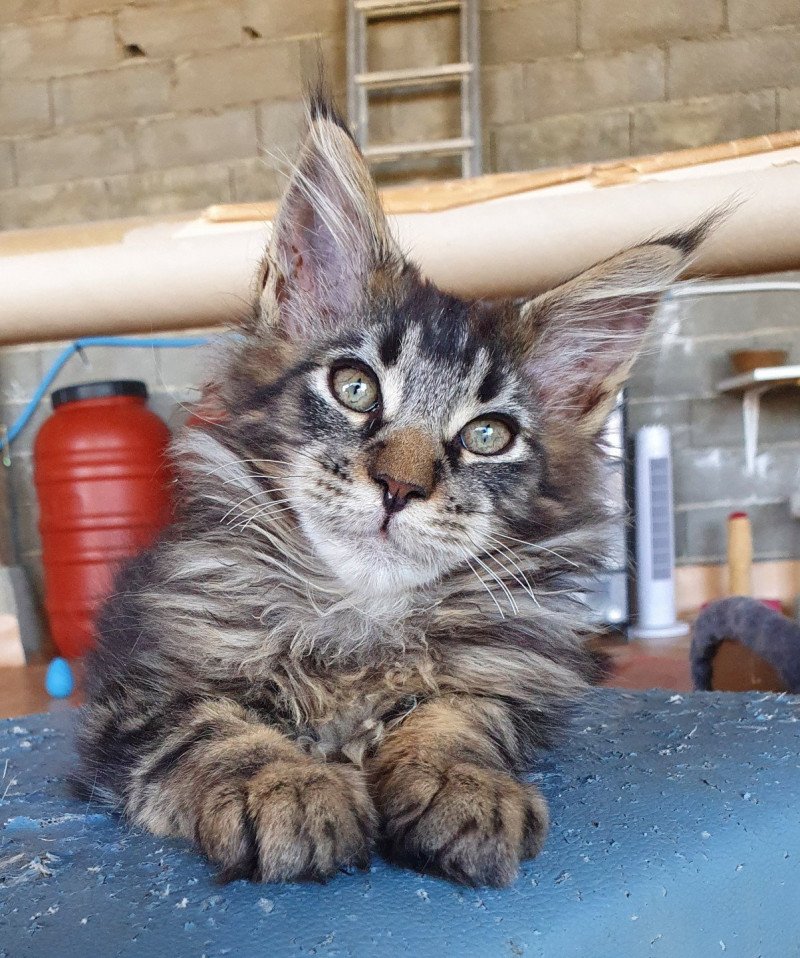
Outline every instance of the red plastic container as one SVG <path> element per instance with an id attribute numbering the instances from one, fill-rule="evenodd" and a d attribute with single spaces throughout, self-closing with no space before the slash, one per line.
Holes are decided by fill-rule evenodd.
<path id="1" fill-rule="evenodd" d="M 39 530 L 41 534 L 45 575 L 45 603 L 53 638 L 62 656 L 74 657 L 86 652 L 94 640 L 94 620 L 100 604 L 110 592 L 118 565 L 150 544 L 171 518 L 171 476 L 164 456 L 170 436 L 167 426 L 146 407 L 147 390 L 144 383 L 136 381 L 92 382 L 57 390 L 52 394 L 53 414 L 42 426 L 34 444 L 34 477 L 40 508 Z"/>

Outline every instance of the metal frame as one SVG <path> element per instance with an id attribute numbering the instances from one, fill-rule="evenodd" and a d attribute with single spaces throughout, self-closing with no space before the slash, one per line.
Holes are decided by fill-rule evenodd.
<path id="1" fill-rule="evenodd" d="M 379 162 L 410 156 L 433 156 L 460 155 L 463 177 L 479 176 L 482 171 L 482 151 L 479 60 L 479 18 L 478 0 L 349 0 L 347 13 L 348 107 L 350 122 L 356 140 L 368 161 Z M 461 91 L 461 134 L 454 138 L 398 144 L 371 144 L 369 136 L 369 95 L 371 90 L 388 90 L 412 87 L 422 89 L 440 86 L 447 83 L 458 83 Z M 409 18 L 443 11 L 451 11 L 459 16 L 460 46 L 460 62 L 437 66 L 403 70 L 369 71 L 367 61 L 367 32 L 371 21 L 393 17 Z"/>

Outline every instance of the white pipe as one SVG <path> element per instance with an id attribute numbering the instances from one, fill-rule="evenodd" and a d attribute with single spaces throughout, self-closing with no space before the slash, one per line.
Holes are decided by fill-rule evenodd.
<path id="1" fill-rule="evenodd" d="M 703 167 L 660 178 L 599 188 L 582 181 L 438 212 L 402 215 L 391 220 L 400 243 L 430 278 L 447 290 L 466 297 L 518 296 L 537 292 L 624 248 L 660 234 L 691 225 L 711 210 L 733 204 L 734 210 L 700 249 L 693 264 L 693 275 L 734 275 L 790 269 L 800 266 L 800 166 L 787 160 L 800 158 L 800 149 L 775 153 L 775 166 L 742 170 L 743 161 L 716 164 L 716 175 Z M 126 333 L 218 325 L 234 321 L 250 308 L 253 278 L 268 233 L 263 223 L 213 224 L 183 221 L 131 226 L 107 242 L 78 249 L 42 249 L 13 254 L 27 239 L 24 234 L 0 234 L 0 342 L 58 339 L 109 332 Z"/>
<path id="2" fill-rule="evenodd" d="M 674 286 L 669 292 L 665 298 L 672 299 L 711 295 L 733 294 L 759 292 L 800 292 L 800 281 L 783 281 L 765 280 L 763 281 L 753 281 L 729 283 L 716 282 L 712 284 L 704 284 L 688 282 Z"/>

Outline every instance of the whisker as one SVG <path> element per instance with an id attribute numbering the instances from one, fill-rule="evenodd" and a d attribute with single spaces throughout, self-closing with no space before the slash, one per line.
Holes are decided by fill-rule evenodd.
<path id="1" fill-rule="evenodd" d="M 292 501 L 288 499 L 274 500 L 264 505 L 257 504 L 242 510 L 244 517 L 239 519 L 238 523 L 228 523 L 234 529 L 243 529 L 256 522 L 268 515 L 277 514 L 281 512 L 288 511 L 293 506 L 288 506 L 287 508 L 275 509 L 274 506 L 284 506 Z"/>
<path id="2" fill-rule="evenodd" d="M 546 552 L 576 568 L 580 568 L 580 564 L 562 555 L 554 550 L 539 544 L 519 539 L 504 533 L 497 532 L 494 534 L 504 539 L 510 540 L 534 549 Z"/>
<path id="3" fill-rule="evenodd" d="M 515 560 L 513 551 L 494 538 L 491 534 L 486 534 L 489 539 L 494 541 L 496 548 L 502 550 L 519 574 L 518 576 L 505 567 L 494 555 L 490 556 L 516 580 L 537 606 L 540 604 L 529 581 L 520 566 Z"/>
<path id="4" fill-rule="evenodd" d="M 489 586 L 481 577 L 472 564 L 469 557 L 471 553 L 462 547 L 462 550 L 464 554 L 465 560 L 473 573 L 479 582 L 489 595 L 496 607 L 502 619 L 506 618 L 500 605 Z"/>
<path id="5" fill-rule="evenodd" d="M 494 578 L 505 594 L 513 613 L 518 615 L 519 609 L 513 595 L 505 583 L 500 578 L 487 564 L 483 562 L 477 554 L 473 553 L 473 558 Z"/>

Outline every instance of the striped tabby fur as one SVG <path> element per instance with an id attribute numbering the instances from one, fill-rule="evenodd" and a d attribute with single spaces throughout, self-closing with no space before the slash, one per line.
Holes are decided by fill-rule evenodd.
<path id="1" fill-rule="evenodd" d="M 88 663 L 89 693 L 78 736 L 80 790 L 155 834 L 187 838 L 221 867 L 223 877 L 262 880 L 326 879 L 342 868 L 366 865 L 376 845 L 396 861 L 470 884 L 505 885 L 514 879 L 521 859 L 536 854 L 547 831 L 547 808 L 537 789 L 517 778 L 562 727 L 566 712 L 598 670 L 585 648 L 576 582 L 601 564 L 604 547 L 597 436 L 661 293 L 680 271 L 705 228 L 644 244 L 529 302 L 462 302 L 426 282 L 393 242 L 364 163 L 340 119 L 326 103 L 311 105 L 309 133 L 273 232 L 252 317 L 233 340 L 214 389 L 225 411 L 222 423 L 185 430 L 174 443 L 179 513 L 169 533 L 124 571 L 100 618 L 98 644 Z M 382 389 L 381 408 L 367 414 L 343 407 L 331 393 L 330 369 L 343 361 L 371 370 Z M 466 422 L 492 412 L 517 431 L 509 449 L 489 457 L 466 451 L 457 438 Z M 404 509 L 388 510 L 384 482 L 411 490 Z"/>

